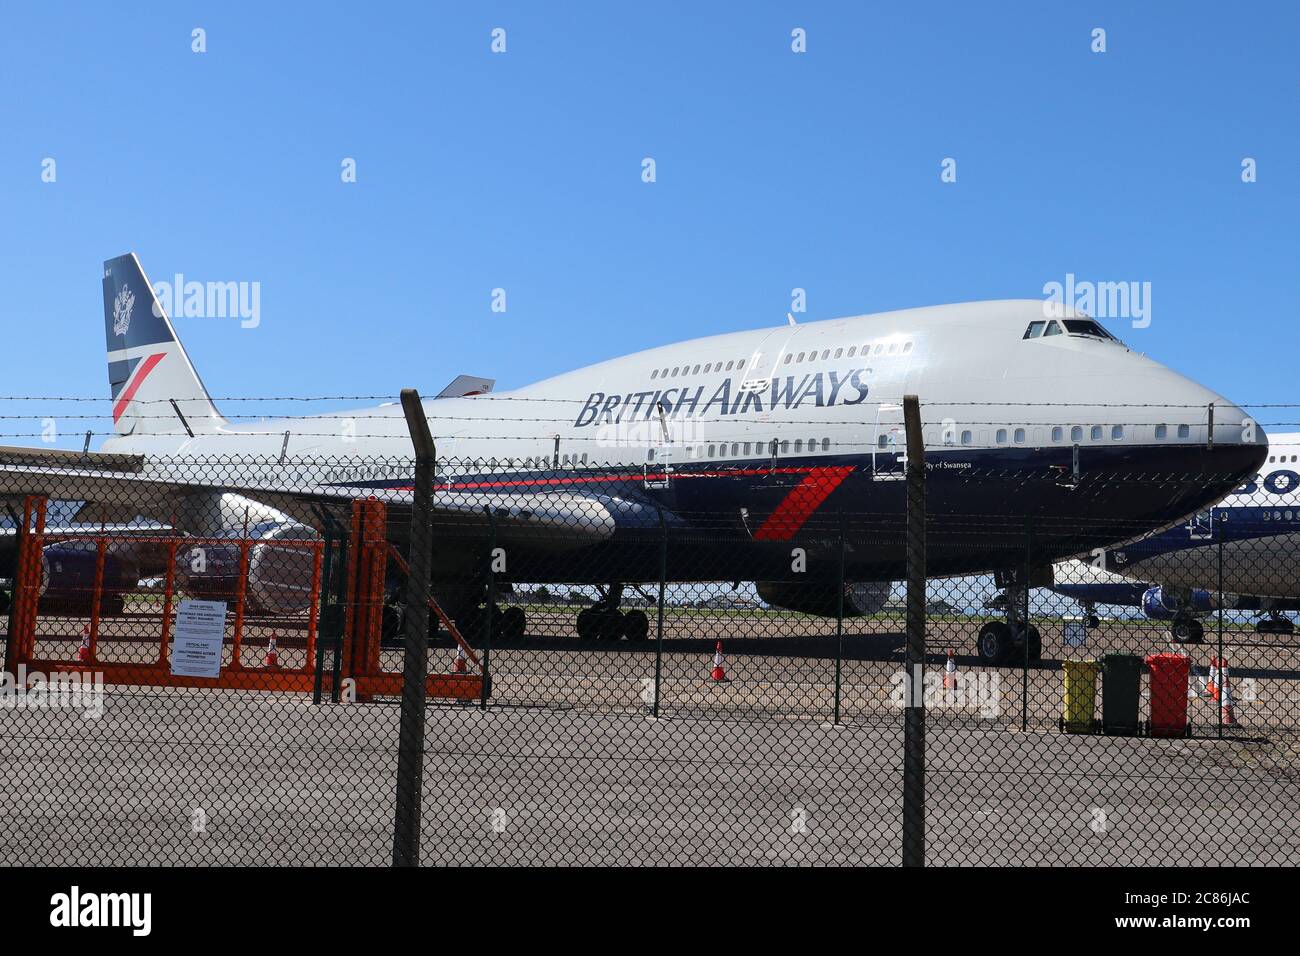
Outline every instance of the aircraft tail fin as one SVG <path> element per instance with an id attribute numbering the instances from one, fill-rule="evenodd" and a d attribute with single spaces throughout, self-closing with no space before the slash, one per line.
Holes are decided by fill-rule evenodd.
<path id="1" fill-rule="evenodd" d="M 226 424 L 210 398 L 134 253 L 129 253 L 104 262 L 103 296 L 109 378 L 112 391 L 112 415 L 117 435 L 211 433 Z"/>

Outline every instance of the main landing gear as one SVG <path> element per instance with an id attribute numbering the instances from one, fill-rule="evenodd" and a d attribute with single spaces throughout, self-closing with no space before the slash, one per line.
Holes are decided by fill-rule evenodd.
<path id="1" fill-rule="evenodd" d="M 1203 642 L 1204 630 L 1202 623 L 1189 613 L 1179 612 L 1174 618 L 1170 625 L 1172 640 L 1177 643 L 1187 643 L 1198 644 Z"/>
<path id="2" fill-rule="evenodd" d="M 584 609 L 577 615 L 576 628 L 579 638 L 585 640 L 603 640 L 616 641 L 622 639 L 637 642 L 647 640 L 650 622 L 644 611 L 637 609 L 622 611 L 619 607 L 622 597 L 623 584 L 611 584 L 598 603 Z"/>
<path id="3" fill-rule="evenodd" d="M 1265 617 L 1261 617 L 1255 624 L 1255 631 L 1260 634 L 1273 634 L 1292 635 L 1295 631 L 1295 626 L 1292 621 L 1282 616 L 1280 611 L 1268 609 Z"/>
<path id="4" fill-rule="evenodd" d="M 988 621 L 981 627 L 977 640 L 977 656 L 983 666 L 1001 666 L 1023 661 L 1027 652 L 1029 660 L 1036 661 L 1041 659 L 1042 646 L 1040 633 L 1035 626 L 1026 622 L 1024 616 L 1025 587 L 1019 583 L 1013 582 L 1006 584 L 1002 595 L 990 602 L 991 606 L 1003 612 L 1005 620 L 1001 621 Z"/>

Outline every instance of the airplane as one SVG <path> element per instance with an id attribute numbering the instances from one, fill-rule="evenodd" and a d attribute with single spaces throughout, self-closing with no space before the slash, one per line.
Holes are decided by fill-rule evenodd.
<path id="1" fill-rule="evenodd" d="M 667 549 L 668 580 L 754 581 L 768 604 L 813 614 L 835 613 L 842 558 L 848 613 L 874 614 L 905 572 L 903 396 L 920 395 L 927 452 L 927 568 L 932 577 L 1002 570 L 1011 591 L 1024 587 L 1024 516 L 1046 516 L 1032 539 L 1040 567 L 1120 538 L 1177 521 L 1217 500 L 1258 469 L 1267 440 L 1228 399 L 1127 347 L 1087 315 L 1040 300 L 1000 300 L 943 305 L 712 335 L 624 355 L 505 392 L 453 395 L 422 402 L 437 445 L 435 588 L 456 615 L 472 620 L 484 598 L 482 583 L 456 591 L 481 565 L 489 540 L 510 555 L 503 582 L 584 582 L 602 587 L 602 598 L 576 622 L 580 636 L 645 638 L 646 615 L 619 608 L 623 585 L 659 579 L 661 534 L 677 531 L 691 545 Z M 330 514 L 345 516 L 353 498 L 375 496 L 389 504 L 391 540 L 403 542 L 411 505 L 412 445 L 400 405 L 250 424 L 231 422 L 217 410 L 133 252 L 104 262 L 102 283 L 114 436 L 77 462 L 33 449 L 12 449 L 0 459 L 0 495 L 36 494 L 93 504 L 102 520 L 154 519 L 188 535 L 240 535 L 247 526 L 318 534 Z M 982 656 L 993 662 L 1036 640 L 1009 603 L 1005 621 L 986 622 L 977 641 Z M 523 609 L 513 607 L 497 633 L 524 634 Z M 970 535 L 970 515 L 1000 532 Z M 801 577 L 791 573 L 795 548 L 806 554 Z"/>
<path id="2" fill-rule="evenodd" d="M 1271 435 L 1265 466 L 1221 501 L 1178 525 L 1129 543 L 1098 550 L 1087 558 L 1062 562 L 1055 567 L 1053 591 L 1082 603 L 1090 627 L 1100 626 L 1097 605 L 1138 607 L 1148 619 L 1170 622 L 1171 636 L 1178 643 L 1198 643 L 1204 638 L 1201 620 L 1219 609 L 1262 612 L 1254 628 L 1260 633 L 1292 634 L 1296 626 L 1282 612 L 1300 610 L 1300 578 L 1296 572 L 1300 541 L 1300 433 Z"/>

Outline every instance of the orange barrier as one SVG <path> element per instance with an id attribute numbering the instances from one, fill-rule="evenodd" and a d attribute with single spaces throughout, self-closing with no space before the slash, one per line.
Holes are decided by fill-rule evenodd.
<path id="1" fill-rule="evenodd" d="M 272 691 L 313 692 L 315 676 L 324 542 L 314 539 L 265 540 L 132 535 L 130 542 L 163 546 L 167 557 L 156 657 L 150 662 L 123 662 L 99 659 L 105 559 L 112 536 L 46 532 L 46 498 L 28 495 L 24 504 L 5 669 L 17 675 L 19 665 L 39 674 L 89 672 L 103 675 L 104 683 Z M 358 700 L 401 694 L 402 673 L 384 670 L 381 657 L 387 564 L 391 555 L 404 570 L 407 564 L 387 541 L 387 508 L 377 499 L 354 500 L 348 554 L 341 680 L 344 687 L 350 682 Z M 229 657 L 215 679 L 172 674 L 169 659 L 177 585 L 175 565 L 179 548 L 239 547 Z M 255 546 L 312 552 L 312 579 L 303 665 L 287 667 L 278 652 L 272 665 L 246 666 L 242 659 L 248 618 L 248 582 L 250 554 Z M 56 541 L 78 541 L 94 543 L 96 562 L 85 641 L 67 660 L 36 655 L 44 546 Z M 475 700 L 482 696 L 484 685 L 481 662 L 433 600 L 430 605 L 481 673 L 429 674 L 426 687 L 430 697 Z"/>
<path id="2" fill-rule="evenodd" d="M 384 587 L 388 560 L 391 556 L 402 571 L 409 574 L 407 563 L 387 540 L 387 508 L 383 501 L 371 498 L 353 501 L 350 540 L 344 639 L 346 672 L 354 681 L 358 701 L 377 695 L 400 695 L 404 676 L 398 671 L 384 671 L 381 666 L 380 647 L 383 631 Z M 481 662 L 451 621 L 431 597 L 429 605 L 460 647 L 480 670 L 477 674 L 462 673 L 432 674 L 426 678 L 426 694 L 431 697 L 458 699 L 465 701 L 481 699 L 485 687 Z"/>

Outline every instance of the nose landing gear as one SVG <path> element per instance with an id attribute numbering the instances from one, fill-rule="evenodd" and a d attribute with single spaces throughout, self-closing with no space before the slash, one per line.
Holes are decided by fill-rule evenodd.
<path id="1" fill-rule="evenodd" d="M 1029 661 L 1041 660 L 1042 647 L 1041 636 L 1037 628 L 1024 619 L 1025 587 L 1017 583 L 1010 583 L 1005 586 L 1004 592 L 989 602 L 990 606 L 1004 613 L 1005 621 L 988 621 L 981 627 L 977 640 L 977 656 L 983 666 L 1003 666 L 1024 660 L 1027 650 Z"/>

